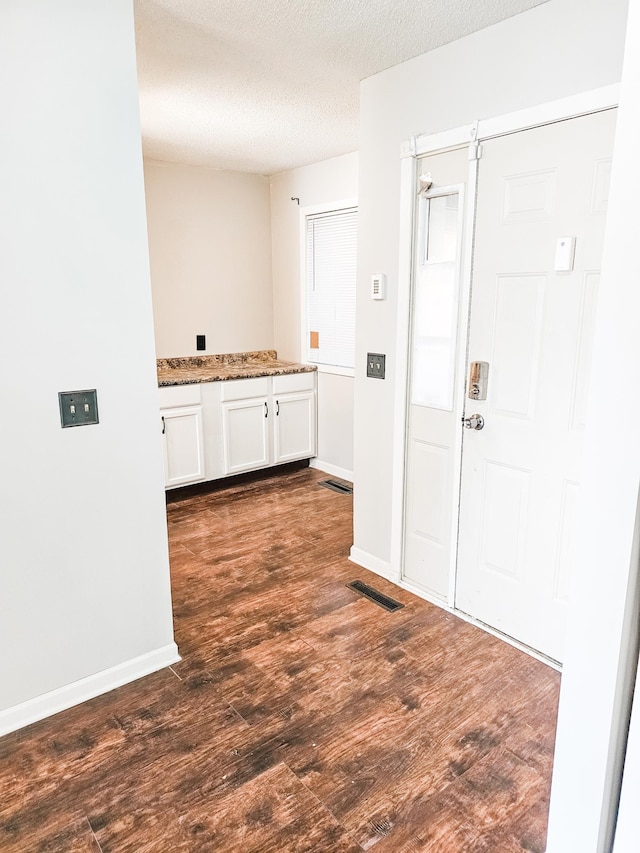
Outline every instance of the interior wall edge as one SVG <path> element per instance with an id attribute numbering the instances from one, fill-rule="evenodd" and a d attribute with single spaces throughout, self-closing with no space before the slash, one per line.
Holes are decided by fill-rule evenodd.
<path id="1" fill-rule="evenodd" d="M 379 575 L 388 580 L 392 580 L 392 574 L 391 565 L 387 562 L 382 560 L 374 555 L 352 545 L 348 559 L 352 562 Z"/>
<path id="2" fill-rule="evenodd" d="M 353 482 L 353 471 L 332 464 L 317 458 L 310 460 L 310 467 L 321 471 L 349 482 Z"/>
<path id="3" fill-rule="evenodd" d="M 115 666 L 0 711 L 0 737 L 77 705 L 162 669 L 181 660 L 176 643 L 172 643 L 119 664 Z"/>

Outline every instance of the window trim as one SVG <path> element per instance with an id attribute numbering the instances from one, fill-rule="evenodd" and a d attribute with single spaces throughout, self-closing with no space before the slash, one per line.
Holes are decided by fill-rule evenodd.
<path id="1" fill-rule="evenodd" d="M 327 213 L 339 212 L 358 207 L 358 201 L 356 197 L 299 207 L 299 262 L 300 278 L 299 282 L 300 304 L 300 331 L 299 342 L 301 363 L 312 365 L 316 367 L 319 373 L 327 373 L 354 377 L 356 368 L 348 368 L 307 361 L 307 305 L 306 282 L 306 220 L 308 216 Z"/>
<path id="2" fill-rule="evenodd" d="M 318 373 L 323 373 L 349 377 L 355 377 L 355 368 L 351 368 L 334 365 L 330 365 L 312 362 L 304 362 L 306 363 L 316 365 Z"/>

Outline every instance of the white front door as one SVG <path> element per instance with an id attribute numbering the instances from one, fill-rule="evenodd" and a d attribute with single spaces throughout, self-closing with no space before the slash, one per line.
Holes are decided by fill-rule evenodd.
<path id="1" fill-rule="evenodd" d="M 483 142 L 479 171 L 468 359 L 489 362 L 487 400 L 466 400 L 466 416 L 478 413 L 484 418 L 484 428 L 464 430 L 455 607 L 555 660 L 561 661 L 582 466 L 582 446 L 593 323 L 597 293 L 615 116 L 614 109 L 517 133 Z M 572 263 L 570 238 L 575 238 L 575 259 Z M 560 272 L 557 265 L 571 267 Z"/>
<path id="2" fill-rule="evenodd" d="M 413 259 L 409 397 L 406 448 L 406 474 L 403 579 L 432 597 L 447 601 L 452 567 L 455 560 L 456 506 L 457 502 L 456 473 L 459 469 L 459 419 L 454 412 L 465 382 L 456 366 L 460 333 L 460 294 L 465 186 L 469 169 L 467 146 L 461 149 L 424 157 L 418 161 L 418 174 L 430 173 L 432 186 L 418 197 Z"/>

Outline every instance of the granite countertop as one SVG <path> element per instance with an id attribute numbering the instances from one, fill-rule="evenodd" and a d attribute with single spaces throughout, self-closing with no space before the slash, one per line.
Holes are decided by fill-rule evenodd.
<path id="1" fill-rule="evenodd" d="M 316 366 L 279 360 L 275 350 L 161 359 L 157 360 L 158 387 L 209 382 L 316 371 Z"/>

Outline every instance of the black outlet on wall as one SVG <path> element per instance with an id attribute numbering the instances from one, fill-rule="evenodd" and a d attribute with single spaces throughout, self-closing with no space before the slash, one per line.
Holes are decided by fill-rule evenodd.
<path id="1" fill-rule="evenodd" d="M 204 334 L 197 334 L 196 337 L 196 347 L 197 351 L 202 351 L 206 350 L 206 338 Z"/>

